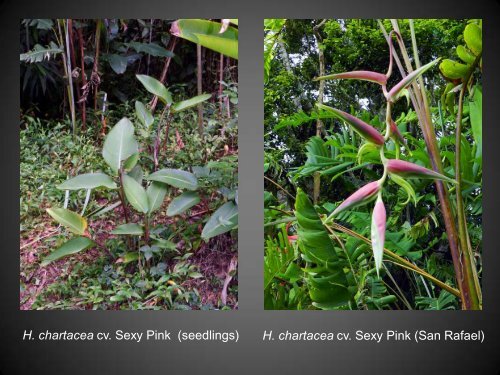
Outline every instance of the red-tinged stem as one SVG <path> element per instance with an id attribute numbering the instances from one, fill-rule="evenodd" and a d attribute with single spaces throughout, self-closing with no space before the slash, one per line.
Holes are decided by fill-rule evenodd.
<path id="1" fill-rule="evenodd" d="M 80 87 L 84 87 L 87 83 L 86 74 L 85 76 L 84 54 L 84 44 L 82 32 L 81 27 L 79 27 L 78 29 L 77 27 L 77 32 L 80 50 L 80 60 L 81 68 L 82 86 Z M 81 104 L 82 127 L 82 130 L 85 131 L 86 129 L 86 100 L 82 100 L 80 104 Z"/>

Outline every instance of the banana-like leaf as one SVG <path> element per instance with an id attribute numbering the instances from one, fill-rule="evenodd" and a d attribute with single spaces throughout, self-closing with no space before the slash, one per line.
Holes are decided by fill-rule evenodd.
<path id="1" fill-rule="evenodd" d="M 221 24 L 216 22 L 198 19 L 179 19 L 172 24 L 171 33 L 176 36 L 201 45 L 205 47 L 238 60 L 238 29 L 237 29 L 229 25 L 223 33 L 219 33 L 221 30 Z"/>
<path id="2" fill-rule="evenodd" d="M 135 105 L 136 115 L 141 123 L 148 128 L 153 124 L 154 120 L 154 119 L 151 113 L 142 102 L 136 100 Z"/>
<path id="3" fill-rule="evenodd" d="M 146 75 L 136 75 L 136 76 L 146 89 L 148 91 L 154 95 L 158 96 L 163 103 L 168 105 L 172 104 L 172 97 L 169 91 L 161 82 L 154 78 Z"/>
<path id="4" fill-rule="evenodd" d="M 61 247 L 54 251 L 46 257 L 45 257 L 41 263 L 41 266 L 46 266 L 52 262 L 62 258 L 69 255 L 75 254 L 84 250 L 87 250 L 95 245 L 94 241 L 93 241 L 86 237 L 77 237 L 71 239 L 62 245 Z"/>
<path id="5" fill-rule="evenodd" d="M 157 182 L 153 181 L 149 186 L 146 191 L 148 196 L 149 204 L 149 214 L 150 214 L 160 208 L 165 198 L 167 192 L 167 188 L 164 184 Z"/>
<path id="6" fill-rule="evenodd" d="M 55 220 L 60 224 L 68 228 L 72 232 L 79 235 L 83 235 L 87 227 L 87 222 L 85 218 L 74 212 L 64 208 L 51 208 L 46 210 L 51 217 Z"/>
<path id="7" fill-rule="evenodd" d="M 187 191 L 179 196 L 173 199 L 169 206 L 167 210 L 167 216 L 173 216 L 178 215 L 186 211 L 200 202 L 200 196 L 195 192 Z"/>
<path id="8" fill-rule="evenodd" d="M 307 279 L 311 298 L 317 307 L 324 309 L 330 309 L 348 305 L 352 298 L 348 283 L 347 278 L 344 272 L 344 266 L 338 256 L 332 240 L 307 195 L 300 189 L 298 189 L 295 205 L 295 213 L 298 224 L 298 231 L 299 247 L 307 258 L 318 265 L 323 271 L 311 271 Z"/>
<path id="9" fill-rule="evenodd" d="M 148 196 L 142 185 L 138 183 L 135 179 L 127 175 L 123 175 L 123 186 L 126 198 L 133 207 L 138 211 L 144 213 L 148 213 L 149 209 L 149 205 Z"/>
<path id="10" fill-rule="evenodd" d="M 185 171 L 174 169 L 163 169 L 153 173 L 147 177 L 147 180 L 156 181 L 176 187 L 181 189 L 196 190 L 198 187 L 198 180 L 192 173 Z"/>
<path id="11" fill-rule="evenodd" d="M 127 159 L 132 155 L 138 152 L 138 145 L 134 135 L 134 128 L 131 122 L 127 118 L 123 118 L 113 127 L 106 137 L 103 148 L 103 157 L 107 163 L 116 174 L 121 166 L 121 162 Z"/>
<path id="12" fill-rule="evenodd" d="M 100 187 L 105 187 L 111 189 L 116 189 L 117 186 L 111 177 L 103 173 L 89 173 L 85 174 L 82 174 L 68 180 L 57 186 L 58 189 L 63 190 L 71 190 L 88 189 L 92 189 Z"/>
<path id="13" fill-rule="evenodd" d="M 214 212 L 208 221 L 203 229 L 201 236 L 205 241 L 213 237 L 229 231 L 236 227 L 238 223 L 238 207 L 232 202 L 226 202 Z"/>
<path id="14" fill-rule="evenodd" d="M 123 224 L 118 226 L 110 232 L 112 233 L 110 234 L 123 235 L 143 235 L 144 231 L 142 226 L 136 223 L 126 223 L 128 224 Z"/>
<path id="15" fill-rule="evenodd" d="M 176 113 L 195 106 L 211 98 L 212 94 L 204 94 L 179 102 L 178 102 L 172 105 L 171 108 L 172 113 Z"/>

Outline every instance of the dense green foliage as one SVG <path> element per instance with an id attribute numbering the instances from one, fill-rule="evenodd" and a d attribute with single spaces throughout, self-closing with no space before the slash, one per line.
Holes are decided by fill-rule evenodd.
<path id="1" fill-rule="evenodd" d="M 389 48 L 377 20 L 265 20 L 266 42 L 265 65 L 268 69 L 265 87 L 265 305 L 267 309 L 455 309 L 460 308 L 460 296 L 444 222 L 443 212 L 435 184 L 425 179 L 408 180 L 391 175 L 384 187 L 383 196 L 387 217 L 385 236 L 384 265 L 378 278 L 369 241 L 372 204 L 344 211 L 331 222 L 326 219 L 344 200 L 368 182 L 379 179 L 384 169 L 377 146 L 367 141 L 337 116 L 314 106 L 318 101 L 320 66 L 319 50 L 323 51 L 326 74 L 362 70 L 386 73 L 389 62 Z M 471 78 L 461 75 L 468 89 L 463 103 L 460 156 L 460 181 L 469 246 L 473 251 L 477 273 L 481 274 L 482 221 L 481 72 L 470 60 Z M 451 177 L 456 176 L 456 118 L 461 106 L 458 97 L 460 79 L 441 74 L 435 67 L 423 75 L 444 175 Z M 353 80 L 325 80 L 323 103 L 358 117 L 384 134 L 387 100 L 376 83 Z M 464 30 L 468 24 L 478 24 L 462 20 L 414 20 L 414 27 L 419 59 L 422 65 L 439 58 L 456 60 L 460 49 L 471 49 Z M 389 141 L 384 152 L 386 159 L 402 158 L 428 168 L 433 166 L 418 114 L 409 99 L 402 98 L 392 107 L 392 116 L 405 142 Z M 401 35 L 408 51 L 414 51 L 408 20 L 399 20 Z M 386 84 L 389 89 L 402 79 L 397 67 Z M 319 195 L 313 207 L 315 175 L 320 178 Z M 462 209 L 453 201 L 452 212 L 456 219 Z M 452 201 L 457 197 L 452 183 L 449 187 Z M 392 30 L 391 21 L 381 21 L 385 29 Z M 334 289 L 342 286 L 346 294 Z M 339 271 L 347 278 L 340 280 Z"/>

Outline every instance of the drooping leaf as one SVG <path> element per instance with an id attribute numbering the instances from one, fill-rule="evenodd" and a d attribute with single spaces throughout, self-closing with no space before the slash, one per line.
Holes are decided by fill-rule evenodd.
<path id="1" fill-rule="evenodd" d="M 112 170 L 117 173 L 121 166 L 121 162 L 125 160 L 138 151 L 138 145 L 134 135 L 134 128 L 131 122 L 127 118 L 123 118 L 113 127 L 106 137 L 103 148 L 103 157 Z"/>
<path id="2" fill-rule="evenodd" d="M 308 259 L 326 270 L 318 273 L 311 272 L 307 279 L 310 295 L 316 306 L 325 309 L 329 309 L 347 305 L 351 299 L 351 293 L 348 288 L 348 282 L 344 270 L 344 266 L 340 261 L 333 243 L 327 231 L 307 195 L 299 188 L 297 194 L 295 205 L 295 213 L 298 223 L 298 231 L 299 247 Z"/>
<path id="3" fill-rule="evenodd" d="M 205 241 L 213 237 L 218 235 L 229 231 L 236 227 L 238 223 L 238 207 L 232 202 L 226 202 L 214 212 L 204 227 L 201 236 Z"/>
<path id="4" fill-rule="evenodd" d="M 200 199 L 199 195 L 195 192 L 187 191 L 179 196 L 173 199 L 169 206 L 167 210 L 167 216 L 173 216 L 178 215 L 186 211 L 190 208 L 194 206 L 199 203 Z"/>
<path id="5" fill-rule="evenodd" d="M 84 250 L 87 250 L 95 245 L 94 241 L 86 237 L 77 237 L 71 239 L 63 244 L 63 245 L 43 259 L 41 263 L 42 267 L 47 265 L 54 261 L 55 261 L 69 255 L 75 254 Z"/>
<path id="6" fill-rule="evenodd" d="M 110 234 L 123 235 L 143 235 L 144 231 L 142 226 L 136 223 L 127 223 L 118 226 L 110 232 L 112 233 Z"/>
<path id="7" fill-rule="evenodd" d="M 83 235 L 87 227 L 87 222 L 85 218 L 74 212 L 64 208 L 48 208 L 47 211 L 51 217 L 55 220 L 60 224 L 68 228 L 72 232 L 79 235 Z"/>
<path id="8" fill-rule="evenodd" d="M 238 60 L 238 30 L 230 25 L 223 33 L 219 33 L 221 29 L 221 24 L 216 22 L 199 19 L 180 19 L 173 23 L 172 22 L 171 34 L 181 38 L 186 39 L 194 43 L 200 44 L 205 47 Z"/>
<path id="9" fill-rule="evenodd" d="M 142 102 L 136 100 L 135 105 L 136 115 L 141 123 L 148 128 L 153 124 L 154 120 L 154 119 L 151 113 Z"/>
<path id="10" fill-rule="evenodd" d="M 148 91 L 154 95 L 158 96 L 162 102 L 168 105 L 172 104 L 172 99 L 171 94 L 167 88 L 161 82 L 154 78 L 147 75 L 136 75 L 136 76 L 146 89 Z"/>
<path id="11" fill-rule="evenodd" d="M 211 98 L 212 94 L 204 94 L 179 102 L 178 102 L 172 105 L 171 108 L 172 113 L 176 113 L 195 106 Z"/>
<path id="12" fill-rule="evenodd" d="M 148 196 L 142 185 L 138 183 L 135 179 L 127 175 L 123 175 L 123 186 L 126 198 L 131 205 L 138 211 L 144 213 L 148 213 L 149 207 Z"/>
<path id="13" fill-rule="evenodd" d="M 82 174 L 68 180 L 57 186 L 58 189 L 63 190 L 93 189 L 100 187 L 105 187 L 109 189 L 116 189 L 117 186 L 111 177 L 103 173 L 89 173 L 85 174 Z"/>
<path id="14" fill-rule="evenodd" d="M 163 183 L 182 189 L 195 190 L 198 188 L 198 180 L 192 173 L 185 171 L 174 169 L 163 169 L 153 173 L 147 177 L 147 180 L 153 181 L 157 181 Z"/>
<path id="15" fill-rule="evenodd" d="M 132 48 L 139 53 L 145 53 L 157 57 L 173 57 L 174 55 L 172 52 L 166 49 L 155 43 L 142 43 L 134 41 L 124 44 Z"/>
<path id="16" fill-rule="evenodd" d="M 149 203 L 149 214 L 150 214 L 160 208 L 165 198 L 167 192 L 167 188 L 164 184 L 157 182 L 153 181 L 147 188 L 147 192 Z"/>
<path id="17" fill-rule="evenodd" d="M 109 54 L 111 55 L 107 55 L 107 59 L 110 65 L 114 72 L 118 74 L 122 74 L 126 71 L 127 67 L 128 60 L 127 56 L 125 56 L 114 54 Z"/>

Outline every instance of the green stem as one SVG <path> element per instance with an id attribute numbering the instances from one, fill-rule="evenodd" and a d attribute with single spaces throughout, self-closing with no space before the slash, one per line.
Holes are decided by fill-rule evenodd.
<path id="1" fill-rule="evenodd" d="M 469 69 L 467 75 L 463 81 L 459 96 L 458 109 L 456 121 L 455 138 L 455 178 L 457 182 L 455 186 L 456 188 L 456 205 L 458 221 L 459 240 L 461 251 L 461 261 L 466 263 L 462 265 L 464 282 L 468 283 L 468 289 L 471 291 L 470 296 L 472 304 L 472 308 L 476 309 L 480 309 L 482 304 L 481 299 L 480 287 L 473 255 L 472 250 L 469 245 L 464 204 L 463 200 L 462 191 L 461 162 L 462 115 L 463 113 L 463 102 L 469 81 L 481 58 L 481 53 L 475 60 Z"/>

